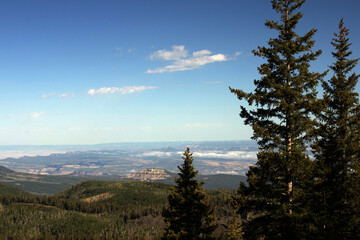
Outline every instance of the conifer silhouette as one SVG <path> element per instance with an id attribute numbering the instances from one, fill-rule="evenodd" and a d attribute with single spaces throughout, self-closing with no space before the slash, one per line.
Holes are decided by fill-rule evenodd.
<path id="1" fill-rule="evenodd" d="M 163 216 L 167 225 L 164 234 L 163 239 L 178 239 L 182 240 L 203 239 L 212 239 L 212 234 L 216 227 L 213 223 L 215 219 L 214 211 L 206 200 L 206 196 L 203 187 L 204 182 L 198 182 L 195 178 L 198 173 L 192 164 L 193 158 L 188 147 L 183 156 L 184 162 L 181 167 L 178 167 L 180 171 L 179 178 L 175 178 L 176 186 L 172 187 L 168 196 L 169 207 L 163 211 Z"/>

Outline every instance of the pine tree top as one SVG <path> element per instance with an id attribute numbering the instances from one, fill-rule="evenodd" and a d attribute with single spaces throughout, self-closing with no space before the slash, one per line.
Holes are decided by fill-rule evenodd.
<path id="1" fill-rule="evenodd" d="M 355 113 L 358 103 L 358 94 L 355 89 L 358 79 L 360 75 L 351 72 L 358 62 L 359 58 L 355 59 L 351 59 L 352 51 L 349 50 L 351 45 L 349 42 L 349 30 L 344 25 L 343 19 L 341 19 L 339 25 L 339 33 L 334 33 L 334 37 L 331 43 L 334 46 L 335 50 L 332 54 L 336 61 L 329 67 L 334 73 L 329 81 L 323 81 L 322 85 L 324 89 L 324 99 L 326 104 L 326 108 L 323 115 L 319 117 L 323 121 L 327 121 L 329 125 L 348 125 L 351 115 L 355 117 Z M 330 124 L 331 121 L 335 124 Z"/>
<path id="2" fill-rule="evenodd" d="M 163 239 L 211 239 L 211 235 L 216 227 L 213 223 L 215 219 L 214 211 L 206 200 L 206 196 L 203 187 L 204 182 L 198 182 L 195 178 L 198 173 L 192 164 L 193 162 L 193 158 L 188 147 L 183 156 L 184 163 L 179 168 L 179 177 L 175 179 L 176 185 L 177 186 L 171 187 L 168 198 L 169 207 L 163 211 L 163 215 L 168 226 L 165 230 L 165 234 Z"/>
<path id="3" fill-rule="evenodd" d="M 278 149 L 287 144 L 286 135 L 291 132 L 292 140 L 292 144 L 301 148 L 305 146 L 306 142 L 310 140 L 309 129 L 313 122 L 310 115 L 319 108 L 317 100 L 317 93 L 316 89 L 318 82 L 322 80 L 326 73 L 318 73 L 310 71 L 310 62 L 316 60 L 322 50 L 312 51 L 315 42 L 312 38 L 317 30 L 312 29 L 302 36 L 298 35 L 295 31 L 296 26 L 303 15 L 298 11 L 304 2 L 304 0 L 272 0 L 273 7 L 280 15 L 280 21 L 270 20 L 266 21 L 265 25 L 269 28 L 278 31 L 278 36 L 269 40 L 267 46 L 259 46 L 258 49 L 253 51 L 254 55 L 264 58 L 268 60 L 257 69 L 262 77 L 258 80 L 254 80 L 255 89 L 254 92 L 247 93 L 239 89 L 230 88 L 231 92 L 237 95 L 239 100 L 246 100 L 249 106 L 255 106 L 255 109 L 249 110 L 242 105 L 240 115 L 244 119 L 244 123 L 253 127 L 254 132 L 253 139 L 257 140 L 261 149 Z"/>

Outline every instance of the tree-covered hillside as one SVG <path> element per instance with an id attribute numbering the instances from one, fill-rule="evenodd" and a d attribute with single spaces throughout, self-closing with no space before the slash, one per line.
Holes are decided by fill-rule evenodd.
<path id="1" fill-rule="evenodd" d="M 161 238 L 165 224 L 161 213 L 166 204 L 166 198 L 170 186 L 162 183 L 127 181 L 86 181 L 75 185 L 54 196 L 10 196 L 0 195 L 0 239 L 11 236 L 15 239 L 35 239 L 43 237 L 50 239 L 139 239 L 157 239 Z M 220 238 L 225 236 L 225 228 L 220 225 L 225 224 L 230 216 L 232 216 L 233 210 L 227 202 L 230 196 L 235 194 L 234 190 L 211 190 L 207 192 L 210 203 L 217 209 L 217 218 L 216 222 L 219 226 L 215 234 Z"/>
<path id="2" fill-rule="evenodd" d="M 49 195 L 56 194 L 77 183 L 87 180 L 121 181 L 136 181 L 139 179 L 115 175 L 107 176 L 88 176 L 82 175 L 78 176 L 72 175 L 41 175 L 16 172 L 0 165 L 0 183 L 6 183 L 7 185 L 15 187 L 34 194 L 45 195 Z M 239 182 L 246 182 L 246 177 L 239 175 L 229 175 L 225 174 L 209 175 L 200 175 L 199 173 L 198 179 L 206 182 L 204 186 L 205 189 L 214 189 L 218 188 L 237 189 Z M 168 184 L 174 184 L 175 173 L 164 170 L 169 177 L 157 180 L 151 180 L 147 179 L 146 181 L 158 182 Z"/>
<path id="3" fill-rule="evenodd" d="M 58 193 L 63 190 L 73 185 L 74 184 L 84 180 L 85 179 L 81 177 L 71 176 L 55 176 L 43 175 L 29 174 L 20 172 L 16 172 L 0 165 L 0 183 L 6 183 L 7 185 L 15 187 L 34 194 L 44 195 L 48 195 Z"/>
<path id="4" fill-rule="evenodd" d="M 164 204 L 169 186 L 165 184 L 148 182 L 130 181 L 117 182 L 111 181 L 96 181 L 92 180 L 90 181 L 86 181 L 75 185 L 56 195 L 58 197 L 64 199 L 80 200 L 87 202 L 112 203 L 123 205 L 145 206 L 155 204 Z"/>
<path id="5" fill-rule="evenodd" d="M 20 196 L 18 195 L 25 196 L 29 195 L 31 194 L 27 192 L 11 186 L 5 185 L 7 184 L 1 184 L 0 182 L 0 195 L 13 195 Z"/>

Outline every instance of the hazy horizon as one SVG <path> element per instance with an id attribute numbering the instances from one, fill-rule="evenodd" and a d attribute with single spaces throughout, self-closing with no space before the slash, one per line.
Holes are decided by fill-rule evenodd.
<path id="1" fill-rule="evenodd" d="M 226 173 L 229 174 L 244 174 L 247 170 L 248 166 L 254 164 L 258 150 L 256 142 L 252 141 L 244 140 L 242 141 L 220 141 L 158 142 L 136 143 L 120 143 L 89 145 L 65 145 L 51 146 L 47 145 L 39 146 L 0 146 L 0 166 L 4 166 L 16 171 L 34 174 L 55 175 L 63 175 L 81 172 L 91 175 L 110 175 L 127 174 L 141 170 L 145 168 L 162 168 L 175 171 L 182 160 L 182 155 L 188 146 L 195 159 L 195 164 L 203 173 L 210 174 Z"/>

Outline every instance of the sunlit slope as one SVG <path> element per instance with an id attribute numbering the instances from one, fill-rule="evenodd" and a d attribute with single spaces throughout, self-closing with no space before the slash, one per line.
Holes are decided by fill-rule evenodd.
<path id="1" fill-rule="evenodd" d="M 57 197 L 69 199 L 81 200 L 87 202 L 105 202 L 121 204 L 129 204 L 139 206 L 150 205 L 156 203 L 162 204 L 166 202 L 166 197 L 168 193 L 169 185 L 161 183 L 133 181 L 100 181 L 92 180 L 79 183 L 56 195 Z"/>

